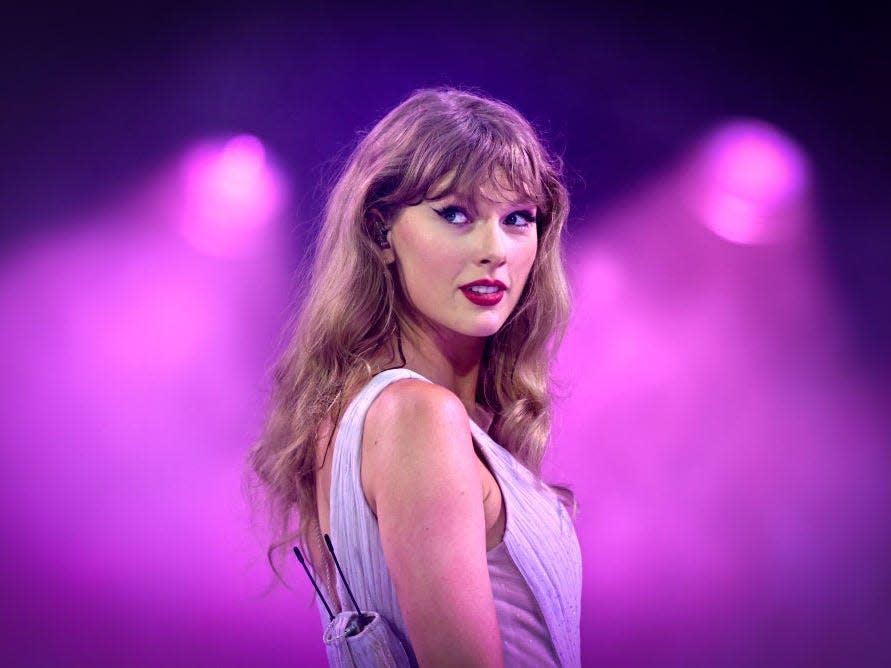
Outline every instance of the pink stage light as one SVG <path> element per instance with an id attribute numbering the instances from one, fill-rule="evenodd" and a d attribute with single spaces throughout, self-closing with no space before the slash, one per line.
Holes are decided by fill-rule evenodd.
<path id="1" fill-rule="evenodd" d="M 268 223 L 282 212 L 284 201 L 284 189 L 281 177 L 267 160 L 266 152 L 260 140 L 251 135 L 239 135 L 221 145 L 208 143 L 197 146 L 186 155 L 182 164 L 182 180 L 184 203 L 179 227 L 182 234 L 193 246 L 205 253 L 216 256 L 244 257 L 254 254 L 263 241 Z"/>
<path id="2" fill-rule="evenodd" d="M 709 137 L 687 161 L 605 210 L 568 249 L 574 312 L 555 368 L 554 445 L 545 462 L 544 479 L 572 486 L 580 503 L 576 523 L 584 557 L 582 654 L 591 666 L 794 666 L 819 664 L 821 656 L 865 658 L 885 649 L 882 589 L 886 581 L 891 477 L 879 401 L 846 354 L 840 322 L 808 225 L 813 221 L 804 159 L 792 143 L 764 124 L 731 125 Z"/>
<path id="3" fill-rule="evenodd" d="M 781 242 L 796 235 L 803 217 L 798 209 L 808 186 L 807 159 L 792 139 L 768 123 L 754 120 L 731 122 L 711 134 L 703 144 L 699 176 L 694 205 L 704 225 L 726 240 L 742 244 L 759 244 Z"/>
<path id="4" fill-rule="evenodd" d="M 261 595 L 270 581 L 263 540 L 253 534 L 241 486 L 245 452 L 257 432 L 262 403 L 258 379 L 263 378 L 273 339 L 280 330 L 289 265 L 285 244 L 273 243 L 280 229 L 275 219 L 246 217 L 237 209 L 261 198 L 271 180 L 259 141 L 238 139 L 224 146 L 203 146 L 110 205 L 10 250 L 0 268 L 0 311 L 10 315 L 0 333 L 0 397 L 3 401 L 0 435 L 15 448 L 3 448 L 0 503 L 11 511 L 0 539 L 16 547 L 2 556 L 6 608 L 16 613 L 3 638 L 25 648 L 19 656 L 0 648 L 0 665 L 60 664 L 149 666 L 187 664 L 253 665 L 257 638 L 264 657 L 276 643 L 316 666 L 325 650 L 315 637 L 293 641 L 294 594 L 282 587 L 272 600 Z M 223 241 L 211 250 L 244 252 L 235 242 L 262 238 L 253 257 L 236 262 L 195 252 L 175 234 L 188 208 L 193 219 L 209 226 L 188 228 L 196 241 Z M 229 201 L 235 216 L 220 221 L 199 206 Z M 217 237 L 213 224 L 228 220 L 246 237 Z M 239 637 L 246 627 L 252 640 L 239 649 L 218 639 Z"/>

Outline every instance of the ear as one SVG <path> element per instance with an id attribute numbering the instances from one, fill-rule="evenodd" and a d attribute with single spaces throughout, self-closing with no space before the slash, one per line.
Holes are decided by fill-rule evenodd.
<path id="1" fill-rule="evenodd" d="M 380 248 L 381 256 L 386 265 L 395 262 L 396 258 L 390 243 L 390 227 L 386 222 L 378 209 L 372 208 L 368 213 L 368 223 L 372 233 L 372 237 Z"/>
<path id="2" fill-rule="evenodd" d="M 381 248 L 381 254 L 382 258 L 385 264 L 391 264 L 395 262 L 396 258 L 395 254 L 391 246 L 387 248 Z"/>

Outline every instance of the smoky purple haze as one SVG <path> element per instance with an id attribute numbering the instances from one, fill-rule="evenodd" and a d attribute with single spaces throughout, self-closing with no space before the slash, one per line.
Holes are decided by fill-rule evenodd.
<path id="1" fill-rule="evenodd" d="M 584 557 L 582 650 L 584 665 L 801 665 L 857 649 L 867 659 L 883 649 L 879 644 L 891 482 L 875 395 L 848 360 L 845 336 L 816 248 L 806 151 L 765 122 L 736 121 L 706 136 L 682 160 L 589 220 L 591 231 L 574 236 L 568 253 L 576 309 L 557 367 L 554 441 L 545 476 L 574 487 L 581 505 L 576 522 Z M 296 259 L 285 251 L 292 188 L 257 137 L 242 135 L 187 147 L 126 197 L 4 255 L 0 284 L 4 460 L 2 493 L 7 515 L 3 570 L 6 665 L 319 665 L 323 660 L 320 625 L 307 582 L 294 564 L 287 574 L 295 589 L 264 592 L 269 581 L 262 534 L 253 531 L 240 487 L 244 454 L 261 421 L 267 372 L 287 309 L 288 281 Z"/>

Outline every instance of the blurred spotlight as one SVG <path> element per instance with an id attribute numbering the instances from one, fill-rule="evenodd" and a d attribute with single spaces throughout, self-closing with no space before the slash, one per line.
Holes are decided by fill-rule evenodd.
<path id="1" fill-rule="evenodd" d="M 676 164 L 600 214 L 568 249 L 574 311 L 554 370 L 562 395 L 555 404 L 554 446 L 546 461 L 544 478 L 571 484 L 581 507 L 576 522 L 585 558 L 582 636 L 586 666 L 720 666 L 891 665 L 869 660 L 880 642 L 867 649 L 864 639 L 886 637 L 891 474 L 877 401 L 851 365 L 811 225 L 815 219 L 805 157 L 792 141 L 764 122 L 737 122 L 710 133 Z M 818 646 L 845 660 L 821 662 L 812 650 Z M 856 651 L 867 660 L 846 661 Z"/>
<path id="2" fill-rule="evenodd" d="M 759 244 L 782 242 L 796 235 L 802 223 L 802 215 L 797 211 L 808 186 L 807 161 L 802 151 L 793 140 L 768 123 L 755 120 L 729 122 L 708 136 L 702 146 L 694 206 L 704 225 L 726 240 L 742 244 Z"/>
<path id="3" fill-rule="evenodd" d="M 253 135 L 239 135 L 223 143 L 203 143 L 190 150 L 183 159 L 181 173 L 183 191 L 183 206 L 179 223 L 180 233 L 198 250 L 213 256 L 242 257 L 254 255 L 265 239 L 267 224 L 281 212 L 284 202 L 284 189 L 281 174 L 269 163 L 263 144 Z"/>
<path id="4" fill-rule="evenodd" d="M 265 393 L 261 386 L 281 324 L 291 260 L 280 223 L 288 189 L 257 137 L 239 136 L 224 142 L 198 144 L 103 203 L 6 253 L 0 266 L 0 312 L 9 315 L 0 331 L 0 438 L 16 445 L 0 451 L 0 506 L 10 509 L 0 530 L 0 543 L 16 546 L 0 557 L 0 617 L 9 621 L 0 632 L 0 665 L 205 665 L 216 647 L 215 665 L 253 665 L 254 644 L 268 648 L 283 638 L 293 648 L 293 593 L 282 589 L 273 605 L 257 596 L 270 582 L 261 542 L 252 532 L 240 484 L 246 448 L 257 433 Z M 246 627 L 252 641 L 239 649 L 218 639 L 239 637 Z M 200 617 L 207 622 L 184 642 L 181 630 Z M 324 651 L 316 638 L 306 639 L 308 656 Z M 307 614 L 315 625 L 319 616 L 307 606 Z M 57 567 L 61 545 L 65 568 Z"/>

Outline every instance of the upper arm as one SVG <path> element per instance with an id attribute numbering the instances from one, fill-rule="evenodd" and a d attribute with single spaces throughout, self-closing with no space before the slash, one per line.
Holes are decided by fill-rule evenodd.
<path id="1" fill-rule="evenodd" d="M 481 478 L 464 407 L 451 391 L 420 380 L 403 380 L 388 386 L 371 406 L 367 415 L 363 438 L 362 476 L 365 490 L 376 511 L 384 553 L 413 647 L 421 665 L 502 665 L 500 637 L 486 559 L 486 541 Z"/>

